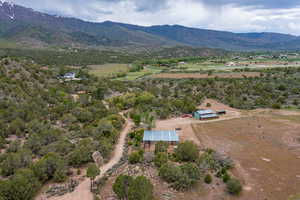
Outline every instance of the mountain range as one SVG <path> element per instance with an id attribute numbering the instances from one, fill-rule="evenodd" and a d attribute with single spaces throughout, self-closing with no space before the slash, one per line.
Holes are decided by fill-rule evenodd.
<path id="1" fill-rule="evenodd" d="M 0 43 L 12 43 L 21 46 L 38 48 L 55 46 L 76 47 L 127 47 L 131 46 L 152 48 L 159 47 L 185 46 L 198 47 L 220 48 L 230 50 L 240 50 L 244 51 L 253 50 L 300 50 L 300 37 L 287 34 L 271 33 L 235 33 L 186 27 L 178 25 L 140 26 L 107 21 L 100 23 L 93 23 L 74 18 L 62 17 L 39 12 L 32 9 L 6 2 L 0 1 Z"/>

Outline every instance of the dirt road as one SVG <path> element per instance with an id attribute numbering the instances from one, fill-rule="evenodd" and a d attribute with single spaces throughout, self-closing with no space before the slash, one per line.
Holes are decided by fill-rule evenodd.
<path id="1" fill-rule="evenodd" d="M 124 128 L 120 135 L 119 141 L 115 147 L 115 149 L 112 157 L 109 162 L 104 165 L 100 167 L 101 173 L 96 179 L 97 179 L 101 178 L 104 174 L 116 164 L 119 162 L 122 157 L 127 134 L 128 134 L 133 126 L 132 122 L 126 119 L 126 123 Z M 87 177 L 85 180 L 78 185 L 74 191 L 74 192 L 61 196 L 48 198 L 48 200 L 92 200 L 94 199 L 93 195 L 90 191 L 90 181 Z M 42 200 L 46 199 L 46 197 L 40 196 L 35 199 L 37 200 Z"/>

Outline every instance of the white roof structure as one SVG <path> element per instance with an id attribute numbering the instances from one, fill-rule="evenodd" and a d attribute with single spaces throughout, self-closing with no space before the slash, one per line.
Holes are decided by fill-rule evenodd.
<path id="1" fill-rule="evenodd" d="M 177 132 L 175 131 L 144 131 L 144 134 L 143 141 L 158 142 L 158 141 L 171 142 L 179 142 L 179 137 Z"/>

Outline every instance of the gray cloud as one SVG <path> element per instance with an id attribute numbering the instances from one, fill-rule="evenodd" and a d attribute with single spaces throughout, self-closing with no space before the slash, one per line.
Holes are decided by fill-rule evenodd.
<path id="1" fill-rule="evenodd" d="M 289 8 L 293 7 L 298 6 L 300 5 L 300 0 L 199 0 L 206 4 L 211 5 L 219 5 L 217 6 L 228 4 L 234 4 L 238 6 L 250 6 L 264 8 L 268 9 L 269 8 Z"/>

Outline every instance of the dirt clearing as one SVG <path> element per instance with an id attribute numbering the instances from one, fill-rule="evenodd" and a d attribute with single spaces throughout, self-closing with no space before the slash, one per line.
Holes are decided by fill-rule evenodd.
<path id="1" fill-rule="evenodd" d="M 248 200 L 254 200 L 252 199 L 263 200 L 267 199 L 274 200 L 285 200 L 290 196 L 299 193 L 300 176 L 300 126 L 299 122 L 295 121 L 293 117 L 300 119 L 300 115 L 295 115 L 290 119 L 286 115 L 282 115 L 278 112 L 266 111 L 266 112 L 247 117 L 210 123 L 193 124 L 193 129 L 202 146 L 212 148 L 222 153 L 229 155 L 237 164 L 234 174 L 242 180 L 245 187 L 242 195 L 239 199 Z"/>

